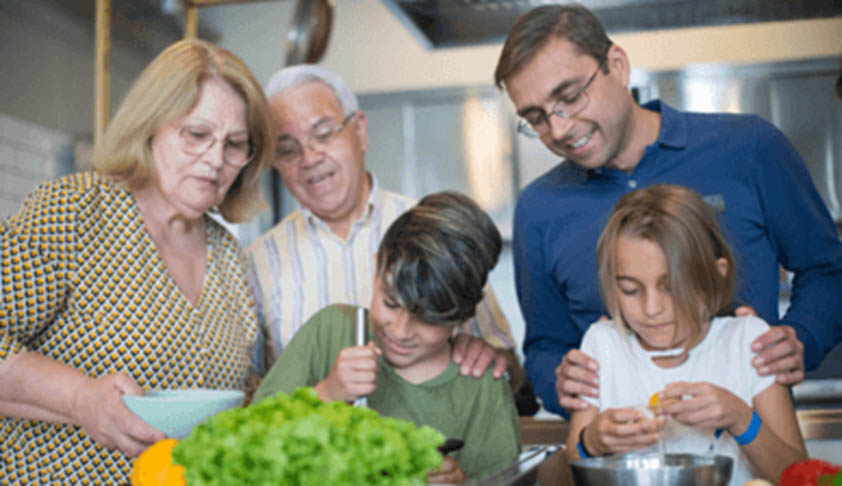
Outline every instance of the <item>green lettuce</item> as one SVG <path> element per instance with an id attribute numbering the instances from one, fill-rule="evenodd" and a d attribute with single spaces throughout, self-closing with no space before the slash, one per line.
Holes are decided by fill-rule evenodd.
<path id="1" fill-rule="evenodd" d="M 188 486 L 219 485 L 406 485 L 424 484 L 425 473 L 440 466 L 443 459 L 436 449 L 445 439 L 439 432 L 429 427 L 418 428 L 410 422 L 381 416 L 371 409 L 354 407 L 342 402 L 323 403 L 312 388 L 300 388 L 290 395 L 277 394 L 248 407 L 228 410 L 213 417 L 196 427 L 189 436 L 179 442 L 173 450 L 173 462 L 185 466 L 185 478 Z"/>

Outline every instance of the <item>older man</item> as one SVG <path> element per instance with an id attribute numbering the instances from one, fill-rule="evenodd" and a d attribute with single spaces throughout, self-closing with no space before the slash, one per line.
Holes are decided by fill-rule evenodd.
<path id="1" fill-rule="evenodd" d="M 587 327 L 605 313 L 597 288 L 596 242 L 611 209 L 622 195 L 637 188 L 663 182 L 684 185 L 700 193 L 717 211 L 739 260 L 740 298 L 774 327 L 754 342 L 754 364 L 761 375 L 776 374 L 779 382 L 790 384 L 803 380 L 805 358 L 808 369 L 816 367 L 842 334 L 842 250 L 834 224 L 797 152 L 776 128 L 754 115 L 680 113 L 658 100 L 639 107 L 629 94 L 630 61 L 622 48 L 610 41 L 596 17 L 582 6 L 544 6 L 529 11 L 518 19 L 506 40 L 495 73 L 495 83 L 506 90 L 520 117 L 519 132 L 539 139 L 564 161 L 530 184 L 519 196 L 515 217 L 514 248 L 517 292 L 526 324 L 525 351 L 527 375 L 546 408 L 562 414 L 562 407 L 583 408 L 586 404 L 576 394 L 596 395 L 598 363 L 576 350 Z M 791 306 L 782 320 L 778 317 L 779 265 L 795 273 Z"/>
<path id="2" fill-rule="evenodd" d="M 253 292 L 267 339 L 265 365 L 271 365 L 303 324 L 320 309 L 335 303 L 366 305 L 371 299 L 375 252 L 385 231 L 398 216 L 415 204 L 416 200 L 379 188 L 375 177 L 365 169 L 365 155 L 368 147 L 366 116 L 359 108 L 356 96 L 338 75 L 319 66 L 301 65 L 282 69 L 270 79 L 266 94 L 278 122 L 278 141 L 275 165 L 285 185 L 302 206 L 249 246 L 246 253 L 250 263 Z M 494 360 L 496 377 L 501 376 L 508 365 L 514 371 L 518 369 L 511 350 L 514 344 L 507 322 L 490 289 L 486 286 L 486 298 L 478 305 L 476 318 L 469 321 L 457 337 L 454 356 L 463 374 L 480 375 Z M 470 339 L 471 333 L 484 339 Z"/>

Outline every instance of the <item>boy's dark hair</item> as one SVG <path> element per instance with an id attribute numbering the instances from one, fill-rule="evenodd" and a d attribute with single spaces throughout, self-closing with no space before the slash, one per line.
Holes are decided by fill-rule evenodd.
<path id="1" fill-rule="evenodd" d="M 602 25 L 595 15 L 582 5 L 573 4 L 569 5 L 553 5 L 537 7 L 521 15 L 515 22 L 503 46 L 494 75 L 494 83 L 501 89 L 508 78 L 516 73 L 533 58 L 536 53 L 551 39 L 560 38 L 566 39 L 576 47 L 579 52 L 593 57 L 599 65 L 608 66 L 605 62 L 607 53 L 612 43 L 606 34 Z"/>
<path id="2" fill-rule="evenodd" d="M 425 197 L 414 207 L 394 221 L 381 241 L 377 257 L 377 270 L 384 292 L 400 306 L 424 322 L 434 324 L 450 324 L 464 321 L 474 316 L 477 304 L 481 301 L 488 274 L 497 262 L 502 246 L 502 237 L 490 217 L 469 198 L 456 192 L 440 192 Z"/>

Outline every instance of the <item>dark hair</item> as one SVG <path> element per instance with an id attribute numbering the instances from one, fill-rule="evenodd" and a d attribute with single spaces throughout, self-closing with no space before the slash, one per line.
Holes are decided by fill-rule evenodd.
<path id="1" fill-rule="evenodd" d="M 536 52 L 552 38 L 563 38 L 569 41 L 582 53 L 592 56 L 607 71 L 606 55 L 612 43 L 600 22 L 593 13 L 583 6 L 576 4 L 569 5 L 556 5 L 537 7 L 521 15 L 515 22 L 504 44 L 494 75 L 495 84 L 502 89 L 506 79 L 513 75 L 532 59 Z"/>
<path id="2" fill-rule="evenodd" d="M 446 191 L 429 195 L 392 223 L 381 241 L 377 257 L 377 270 L 384 292 L 401 307 L 424 322 L 432 324 L 449 324 L 461 322 L 473 317 L 482 298 L 488 274 L 496 264 L 502 247 L 502 238 L 492 220 L 473 200 L 459 193 Z"/>
<path id="3" fill-rule="evenodd" d="M 694 191 L 678 185 L 660 184 L 626 194 L 618 202 L 598 242 L 597 255 L 601 288 L 606 307 L 616 323 L 628 329 L 619 307 L 616 286 L 616 247 L 621 237 L 641 238 L 655 244 L 662 250 L 666 263 L 670 291 L 674 299 L 674 307 L 679 325 L 688 327 L 691 343 L 701 334 L 703 324 L 715 316 L 729 314 L 732 308 L 736 285 L 735 259 L 708 204 Z M 725 277 L 720 273 L 716 263 L 719 258 L 725 258 L 728 267 Z"/>

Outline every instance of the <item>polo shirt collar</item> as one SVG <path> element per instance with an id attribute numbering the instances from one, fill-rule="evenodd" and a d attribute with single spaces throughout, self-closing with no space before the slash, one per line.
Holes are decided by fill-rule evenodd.
<path id="1" fill-rule="evenodd" d="M 685 114 L 679 112 L 660 100 L 656 99 L 643 105 L 644 108 L 661 113 L 661 125 L 657 141 L 658 145 L 675 148 L 685 148 L 688 140 L 687 126 L 687 122 Z"/>
<path id="2" fill-rule="evenodd" d="M 688 139 L 688 131 L 686 115 L 676 110 L 660 100 L 657 99 L 641 105 L 646 109 L 659 113 L 661 116 L 661 124 L 658 136 L 655 142 L 658 146 L 678 149 L 682 149 L 686 148 Z M 623 172 L 615 169 L 596 168 L 598 169 L 585 169 L 580 167 L 575 164 L 571 164 L 575 167 L 587 173 L 588 177 L 593 176 L 605 176 L 614 172 L 621 173 Z M 646 155 L 642 158 L 646 160 Z M 642 159 L 639 163 L 643 163 Z"/>

